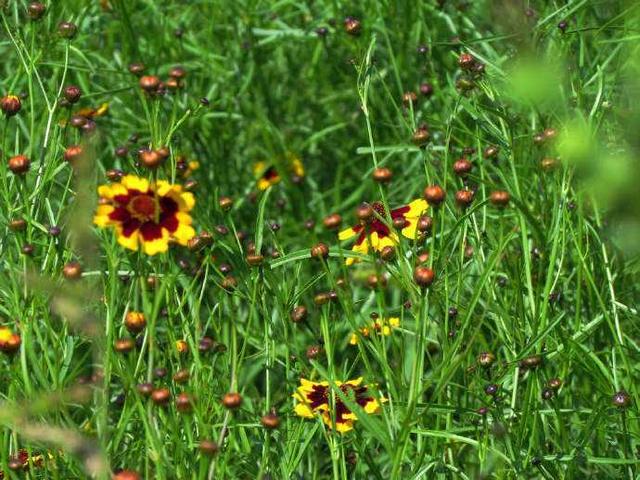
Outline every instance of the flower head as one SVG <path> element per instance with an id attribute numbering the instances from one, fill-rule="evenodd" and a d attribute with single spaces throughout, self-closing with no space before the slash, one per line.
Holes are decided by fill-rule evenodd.
<path id="1" fill-rule="evenodd" d="M 343 433 L 353 429 L 353 423 L 358 417 L 346 406 L 338 395 L 335 396 L 335 412 L 332 412 L 331 403 L 331 390 L 328 382 L 314 382 L 301 378 L 299 386 L 293 396 L 296 401 L 295 413 L 304 418 L 312 418 L 319 414 L 326 425 L 332 428 L 332 413 L 335 418 L 335 427 L 338 432 Z M 347 397 L 364 409 L 366 414 L 378 413 L 380 409 L 380 403 L 377 399 L 370 395 L 366 386 L 362 386 L 362 377 L 344 382 L 335 381 L 336 385 Z M 379 401 L 386 401 L 382 397 Z"/>
<path id="2" fill-rule="evenodd" d="M 280 182 L 281 178 L 279 173 L 274 165 L 263 161 L 259 161 L 254 164 L 253 168 L 254 174 L 257 180 L 257 188 L 260 190 L 265 190 L 271 186 Z M 286 165 L 290 174 L 295 178 L 300 178 L 304 177 L 305 173 L 304 167 L 300 159 L 292 154 L 288 154 L 286 160 Z"/>
<path id="3" fill-rule="evenodd" d="M 181 186 L 162 181 L 153 183 L 133 175 L 125 175 L 120 182 L 100 186 L 97 190 L 101 200 L 93 220 L 98 227 L 115 227 L 119 244 L 131 250 L 138 250 L 141 245 L 145 254 L 153 255 L 167 251 L 170 240 L 183 245 L 187 245 L 188 241 L 196 235 L 191 225 L 192 219 L 188 212 L 193 208 L 195 201 L 193 194 L 189 192 L 184 192 Z"/>
<path id="4" fill-rule="evenodd" d="M 384 222 L 376 216 L 369 222 L 365 222 L 342 231 L 339 234 L 339 241 L 357 237 L 351 250 L 358 253 L 367 254 L 370 248 L 380 252 L 387 246 L 395 246 L 398 242 L 398 235 Z M 390 214 L 394 225 L 401 225 L 401 234 L 410 239 L 415 239 L 417 234 L 417 227 L 418 219 L 428 207 L 428 203 L 422 199 L 417 199 L 406 205 L 391 210 Z M 381 217 L 385 217 L 384 206 L 376 201 L 372 206 L 374 211 Z M 346 262 L 349 266 L 357 260 L 349 257 Z"/>
<path id="5" fill-rule="evenodd" d="M 395 328 L 399 327 L 400 323 L 400 319 L 396 317 L 392 317 L 387 319 L 375 319 L 369 326 L 360 328 L 359 331 L 361 337 L 368 337 L 372 334 L 377 334 L 383 336 L 390 336 Z M 350 338 L 350 344 L 355 345 L 359 342 L 359 335 L 354 332 Z"/>
<path id="6" fill-rule="evenodd" d="M 9 354 L 15 353 L 19 348 L 21 344 L 21 339 L 20 335 L 12 332 L 12 330 L 5 326 L 0 326 L 0 351 Z"/>

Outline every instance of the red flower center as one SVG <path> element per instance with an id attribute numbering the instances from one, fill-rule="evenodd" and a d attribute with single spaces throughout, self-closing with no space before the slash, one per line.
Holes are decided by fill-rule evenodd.
<path id="1" fill-rule="evenodd" d="M 362 386 L 356 386 L 345 383 L 339 387 L 342 392 L 349 397 L 360 406 L 364 408 L 368 402 L 374 400 L 367 395 L 367 388 Z M 314 385 L 312 392 L 307 394 L 307 399 L 311 408 L 314 409 L 322 405 L 329 405 L 330 401 L 329 396 L 330 392 L 328 386 L 318 385 Z M 336 416 L 336 423 L 343 423 L 347 421 L 343 416 L 351 413 L 351 410 L 344 404 L 340 398 L 336 396 L 335 400 Z"/>
<path id="2" fill-rule="evenodd" d="M 157 203 L 155 199 L 149 195 L 145 194 L 141 194 L 132 198 L 129 203 L 128 207 L 131 213 L 135 216 L 142 220 L 150 219 L 156 214 L 157 208 Z"/>

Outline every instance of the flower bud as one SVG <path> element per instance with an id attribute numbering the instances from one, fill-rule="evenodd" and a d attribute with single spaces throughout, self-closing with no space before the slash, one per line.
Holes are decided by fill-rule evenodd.
<path id="1" fill-rule="evenodd" d="M 73 85 L 69 85 L 64 89 L 63 93 L 64 97 L 70 104 L 74 104 L 78 102 L 82 95 L 81 89 L 77 86 Z"/>
<path id="2" fill-rule="evenodd" d="M 321 242 L 311 247 L 310 253 L 312 258 L 320 259 L 324 259 L 328 258 L 329 254 L 329 247 L 325 244 Z"/>
<path id="3" fill-rule="evenodd" d="M 165 159 L 155 150 L 150 150 L 146 149 L 140 151 L 138 155 L 138 159 L 142 165 L 148 168 L 153 169 L 157 168 Z"/>
<path id="4" fill-rule="evenodd" d="M 151 399 L 153 403 L 159 406 L 164 406 L 168 404 L 171 396 L 169 389 L 165 388 L 160 388 L 152 391 L 151 395 Z"/>
<path id="5" fill-rule="evenodd" d="M 423 126 L 418 127 L 414 133 L 412 140 L 415 145 L 419 146 L 423 146 L 429 141 L 430 137 L 430 133 L 426 125 L 421 125 Z"/>
<path id="6" fill-rule="evenodd" d="M 7 118 L 11 117 L 17 114 L 21 109 L 21 101 L 19 97 L 15 95 L 6 95 L 0 99 L 0 108 Z"/>
<path id="7" fill-rule="evenodd" d="M 467 175 L 472 170 L 473 166 L 469 160 L 465 158 L 461 158 L 454 162 L 453 169 L 456 174 L 457 175 L 462 177 Z"/>
<path id="8" fill-rule="evenodd" d="M 58 24 L 58 33 L 62 38 L 70 40 L 74 38 L 77 34 L 77 27 L 74 23 L 65 21 Z"/>
<path id="9" fill-rule="evenodd" d="M 334 230 L 340 227 L 341 223 L 342 223 L 342 219 L 340 215 L 336 213 L 334 213 L 327 216 L 323 219 L 323 223 L 325 227 L 329 230 Z"/>
<path id="10" fill-rule="evenodd" d="M 360 34 L 361 30 L 361 22 L 357 19 L 349 16 L 345 18 L 344 23 L 344 28 L 346 33 L 350 35 L 356 36 Z"/>
<path id="11" fill-rule="evenodd" d="M 276 429 L 278 428 L 280 424 L 280 420 L 278 416 L 274 413 L 273 412 L 268 414 L 267 414 L 262 417 L 261 420 L 262 425 L 267 429 L 271 430 Z"/>
<path id="12" fill-rule="evenodd" d="M 422 288 L 426 288 L 430 286 L 434 281 L 435 277 L 433 270 L 425 266 L 417 266 L 414 270 L 413 278 L 415 283 Z"/>
<path id="13" fill-rule="evenodd" d="M 127 353 L 131 351 L 135 348 L 135 343 L 133 339 L 129 338 L 122 338 L 116 340 L 114 344 L 114 349 L 119 353 Z"/>
<path id="14" fill-rule="evenodd" d="M 31 2 L 27 8 L 27 13 L 30 19 L 35 21 L 41 19 L 44 15 L 46 11 L 46 7 L 43 3 L 39 2 Z"/>
<path id="15" fill-rule="evenodd" d="M 76 280 L 81 278 L 82 272 L 82 268 L 79 262 L 75 261 L 72 261 L 63 266 L 63 274 L 66 279 L 71 280 Z"/>
<path id="16" fill-rule="evenodd" d="M 83 147 L 80 145 L 71 145 L 65 149 L 63 156 L 64 160 L 70 163 L 74 163 L 82 156 L 83 152 Z"/>
<path id="17" fill-rule="evenodd" d="M 444 200 L 446 195 L 444 190 L 438 185 L 432 185 L 426 187 L 423 193 L 424 198 L 430 204 L 437 206 L 441 204 Z"/>
<path id="18" fill-rule="evenodd" d="M 307 317 L 308 313 L 306 307 L 302 306 L 297 306 L 291 311 L 290 316 L 291 320 L 295 323 L 299 323 L 305 321 Z"/>
<path id="19" fill-rule="evenodd" d="M 122 470 L 117 473 L 116 473 L 112 476 L 112 480 L 141 480 L 141 476 L 136 472 L 131 470 Z"/>
<path id="20" fill-rule="evenodd" d="M 510 196 L 508 192 L 499 190 L 491 193 L 490 200 L 492 204 L 499 207 L 503 207 L 507 206 L 510 200 Z"/>
<path id="21" fill-rule="evenodd" d="M 377 167 L 373 172 L 373 178 L 375 182 L 382 183 L 387 183 L 391 181 L 393 176 L 392 172 L 389 168 L 383 167 Z"/>
<path id="22" fill-rule="evenodd" d="M 181 413 L 188 413 L 192 411 L 193 407 L 193 399 L 188 393 L 182 392 L 176 398 L 175 403 L 177 411 Z"/>
<path id="23" fill-rule="evenodd" d="M 137 334 L 141 332 L 146 326 L 146 320 L 144 315 L 142 312 L 130 311 L 126 314 L 124 323 L 126 328 L 129 332 L 133 334 Z"/>
<path id="24" fill-rule="evenodd" d="M 140 84 L 141 89 L 148 93 L 155 93 L 159 89 L 161 82 L 158 76 L 152 75 L 147 75 L 141 77 L 139 81 L 139 86 Z"/>
<path id="25" fill-rule="evenodd" d="M 209 456 L 213 456 L 218 452 L 219 448 L 216 442 L 209 440 L 201 440 L 199 446 L 199 450 L 200 450 L 202 454 Z"/>
<path id="26" fill-rule="evenodd" d="M 135 63 L 131 63 L 128 67 L 129 72 L 136 76 L 140 76 L 144 73 L 145 67 L 144 63 L 136 62 Z"/>
<path id="27" fill-rule="evenodd" d="M 464 189 L 456 192 L 455 197 L 456 203 L 462 208 L 466 208 L 471 205 L 474 199 L 474 193 L 472 190 Z"/>
<path id="28" fill-rule="evenodd" d="M 30 160 L 26 156 L 22 155 L 17 155 L 10 158 L 8 162 L 8 167 L 11 172 L 17 175 L 23 175 L 29 171 L 30 167 Z"/>
<path id="29" fill-rule="evenodd" d="M 224 395 L 222 399 L 222 403 L 226 409 L 236 409 L 241 406 L 243 401 L 242 397 L 239 393 L 235 392 L 229 392 Z"/>

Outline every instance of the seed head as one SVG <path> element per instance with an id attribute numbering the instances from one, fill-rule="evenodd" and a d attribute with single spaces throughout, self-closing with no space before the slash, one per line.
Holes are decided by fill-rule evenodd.
<path id="1" fill-rule="evenodd" d="M 152 150 L 144 149 L 139 152 L 138 157 L 140 164 L 150 169 L 154 169 L 161 165 L 165 158 L 156 150 Z"/>
<path id="2" fill-rule="evenodd" d="M 248 265 L 252 267 L 256 267 L 262 265 L 262 264 L 264 260 L 264 256 L 259 254 L 250 254 L 246 256 L 246 261 Z"/>
<path id="3" fill-rule="evenodd" d="M 141 383 L 136 386 L 136 388 L 139 394 L 145 397 L 146 397 L 150 396 L 154 389 L 153 385 L 150 383 Z"/>
<path id="4" fill-rule="evenodd" d="M 458 63 L 461 69 L 466 70 L 470 70 L 475 66 L 476 60 L 471 54 L 467 53 L 461 53 L 458 59 Z"/>
<path id="5" fill-rule="evenodd" d="M 181 413 L 188 413 L 192 411 L 193 405 L 193 398 L 188 393 L 182 392 L 177 396 L 175 401 L 176 409 Z"/>
<path id="6" fill-rule="evenodd" d="M 369 203 L 363 202 L 358 207 L 356 210 L 356 216 L 360 221 L 364 222 L 368 222 L 373 219 L 374 211 L 373 207 Z"/>
<path id="7" fill-rule="evenodd" d="M 308 360 L 313 360 L 316 358 L 321 354 L 323 350 L 321 346 L 317 345 L 312 345 L 307 348 L 306 352 L 306 356 Z"/>
<path id="8" fill-rule="evenodd" d="M 222 211 L 226 212 L 230 210 L 233 206 L 233 199 L 230 197 L 224 196 L 219 198 L 219 206 Z"/>

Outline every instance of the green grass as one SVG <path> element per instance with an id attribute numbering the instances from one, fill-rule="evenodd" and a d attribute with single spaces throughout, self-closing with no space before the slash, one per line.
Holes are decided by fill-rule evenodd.
<path id="1" fill-rule="evenodd" d="M 0 355 L 0 467 L 6 478 L 107 479 L 124 468 L 148 479 L 517 479 L 633 479 L 640 475 L 638 410 L 640 359 L 638 316 L 640 215 L 637 199 L 640 114 L 640 12 L 636 3 L 612 0 L 539 1 L 528 4 L 515 1 L 314 1 L 84 1 L 50 2 L 41 21 L 28 20 L 25 1 L 0 1 L 1 94 L 23 94 L 21 112 L 0 122 L 0 323 L 22 337 L 18 353 Z M 92 226 L 98 188 L 111 169 L 182 183 L 179 156 L 201 163 L 191 175 L 196 205 L 192 212 L 196 232 L 211 232 L 214 242 L 196 251 L 176 245 L 167 253 L 151 257 L 119 247 L 113 231 Z M 371 253 L 347 268 L 351 245 L 323 226 L 323 217 L 339 212 L 343 228 L 359 224 L 354 211 L 363 202 L 383 201 L 386 211 L 422 197 L 425 186 L 439 183 L 448 193 L 442 206 L 427 211 L 433 218 L 432 234 L 418 243 L 402 238 L 392 261 Z M 367 415 L 341 389 L 332 389 L 330 404 L 341 401 L 358 414 L 353 431 L 343 434 L 295 414 L 293 395 L 302 378 L 333 383 L 361 377 L 371 396 L 386 398 L 378 415 Z M 184 88 L 157 98 L 143 93 L 127 66 L 142 61 L 148 73 L 165 78 L 175 64 L 186 68 Z M 300 183 L 283 174 L 281 182 L 259 193 L 252 165 L 263 160 L 286 172 L 289 155 L 299 156 L 306 172 Z M 116 339 L 131 338 L 123 323 L 127 311 L 143 311 L 148 323 L 128 355 L 114 350 Z M 401 320 L 390 336 L 371 335 L 350 346 L 351 333 L 370 324 L 372 313 Z M 76 110 L 108 104 L 108 113 L 95 118 L 95 134 L 83 134 L 70 123 Z M 137 149 L 169 147 L 168 160 L 154 172 L 137 165 Z M 139 393 L 136 385 L 149 382 L 171 390 L 170 404 L 161 408 Z M 23 472 L 8 469 L 19 448 L 44 459 Z M 435 282 L 424 290 L 415 285 L 412 272 L 421 261 L 435 271 Z M 31 159 L 31 169 L 24 177 L 10 172 L 7 159 L 19 153 Z M 486 67 L 482 75 L 462 71 L 460 53 L 470 53 Z M 84 92 L 77 106 L 60 104 L 64 87 L 74 84 Z M 173 402 L 182 391 L 193 395 L 193 412 L 180 413 Z M 63 158 L 66 147 L 82 144 L 85 160 L 72 164 Z M 431 139 L 423 149 L 411 142 L 416 128 L 426 123 Z M 77 37 L 66 41 L 57 33 L 61 20 L 78 24 Z M 82 280 L 64 279 L 63 266 L 71 261 L 81 262 Z M 220 402 L 225 392 L 241 393 L 242 407 L 230 411 Z M 455 192 L 467 188 L 476 192 L 468 209 L 456 206 Z M 392 169 L 392 183 L 379 185 L 371 177 L 376 166 Z M 321 240 L 331 248 L 327 260 L 311 259 L 310 248 Z M 350 15 L 362 20 L 359 36 L 345 34 L 343 20 Z M 490 193 L 507 190 L 512 200 L 505 209 L 491 204 Z M 474 168 L 465 178 L 454 174 L 453 163 L 465 156 Z M 272 410 L 280 417 L 279 429 L 265 429 L 260 418 Z M 293 323 L 289 313 L 301 304 L 309 310 L 306 322 Z M 254 249 L 265 254 L 262 265 L 250 268 L 245 259 Z M 209 457 L 198 447 L 203 439 L 218 443 L 218 453 Z M 629 392 L 630 404 L 623 409 L 611 401 L 617 391 Z M 481 352 L 492 352 L 496 361 L 487 369 L 477 363 Z M 319 306 L 314 300 L 320 292 L 335 292 L 334 300 Z M 238 282 L 233 293 L 221 288 L 227 274 Z M 540 143 L 533 137 L 548 128 L 557 136 Z M 552 378 L 561 378 L 562 386 L 545 400 Z M 172 380 L 184 368 L 191 374 L 186 384 Z M 418 93 L 425 81 L 434 87 L 429 99 Z M 215 346 L 205 353 L 198 348 L 205 335 Z M 222 196 L 235 200 L 229 212 L 219 207 Z M 402 102 L 407 91 L 418 92 L 417 102 Z M 488 146 L 500 148 L 496 158 L 483 157 Z M 177 352 L 176 340 L 187 341 L 188 353 Z M 9 227 L 17 218 L 26 221 L 22 231 Z M 306 350 L 314 345 L 321 353 L 309 360 Z M 494 396 L 484 393 L 490 383 L 499 386 Z M 554 169 L 542 168 L 544 158 L 554 159 Z M 117 146 L 127 146 L 128 156 L 116 156 Z"/>

